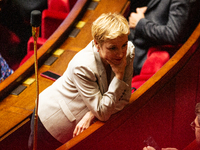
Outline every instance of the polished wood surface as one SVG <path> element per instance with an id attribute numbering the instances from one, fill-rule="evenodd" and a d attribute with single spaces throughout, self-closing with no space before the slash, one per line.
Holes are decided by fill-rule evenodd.
<path id="1" fill-rule="evenodd" d="M 102 1 L 95 0 L 98 4 L 94 10 L 88 9 L 88 8 L 93 1 L 89 0 L 78 0 L 74 7 L 68 16 L 54 33 L 38 51 L 39 74 L 45 71 L 50 70 L 57 73 L 62 75 L 66 69 L 69 62 L 76 53 L 82 49 L 92 40 L 91 31 L 91 24 L 97 17 L 103 13 L 109 12 L 113 12 L 124 13 L 127 6 L 128 6 L 129 2 L 128 0 L 113 0 L 115 1 L 101 0 Z M 6 80 L 0 84 L 0 124 L 1 128 L 0 133 L 0 141 L 1 141 L 11 134 L 22 125 L 28 121 L 33 111 L 35 105 L 36 93 L 36 84 L 34 81 L 31 85 L 24 84 L 25 79 L 34 78 L 34 56 L 33 56 L 27 61 L 10 76 Z M 54 82 L 49 79 L 39 76 L 39 92 L 43 91 L 46 87 L 50 86 Z M 69 36 L 73 29 L 77 28 L 76 26 L 79 21 L 84 21 L 85 25 L 80 29 L 80 31 L 76 37 L 69 37 Z M 18 95 L 14 95 L 10 94 L 17 86 L 22 85 L 28 87 Z M 43 64 L 51 55 L 59 58 L 50 66 Z M 64 50 L 63 54 L 60 56 L 53 54 L 58 48 Z"/>

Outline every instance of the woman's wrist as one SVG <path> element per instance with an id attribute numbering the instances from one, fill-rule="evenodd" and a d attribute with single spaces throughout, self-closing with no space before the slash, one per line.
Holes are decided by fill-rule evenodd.
<path id="1" fill-rule="evenodd" d="M 90 111 L 88 112 L 87 113 L 88 119 L 89 117 L 91 121 L 92 123 L 92 121 L 95 117 L 93 113 Z"/>

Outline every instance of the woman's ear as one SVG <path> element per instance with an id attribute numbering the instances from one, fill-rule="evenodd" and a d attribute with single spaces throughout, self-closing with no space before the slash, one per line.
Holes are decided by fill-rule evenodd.
<path id="1" fill-rule="evenodd" d="M 95 40 L 94 41 L 95 45 L 99 52 L 100 47 L 99 43 Z"/>

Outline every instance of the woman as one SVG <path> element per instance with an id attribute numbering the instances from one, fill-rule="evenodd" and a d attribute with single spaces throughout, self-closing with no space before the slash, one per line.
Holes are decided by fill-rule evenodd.
<path id="1" fill-rule="evenodd" d="M 69 64 L 67 69 L 63 75 L 49 87 L 40 94 L 39 100 L 38 117 L 39 115 L 38 132 L 38 149 L 54 149 L 71 139 L 72 137 L 77 135 L 87 128 L 95 117 L 102 121 L 108 120 L 111 115 L 121 110 L 129 103 L 129 99 L 131 95 L 131 82 L 133 69 L 134 46 L 128 41 L 129 27 L 127 20 L 122 15 L 109 13 L 107 14 L 103 14 L 92 24 L 92 32 L 93 40 L 82 50 L 76 54 Z M 32 144 L 33 130 L 33 122 L 32 124 L 32 131 L 29 142 Z"/>

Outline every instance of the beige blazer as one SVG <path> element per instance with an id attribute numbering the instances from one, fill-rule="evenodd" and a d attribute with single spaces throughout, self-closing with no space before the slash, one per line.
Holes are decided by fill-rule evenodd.
<path id="1" fill-rule="evenodd" d="M 108 120 L 111 115 L 116 112 L 123 109 L 129 102 L 131 94 L 131 84 L 133 69 L 134 47 L 132 43 L 128 41 L 127 60 L 127 64 L 123 81 L 119 80 L 115 77 L 114 72 L 111 73 L 111 82 L 109 86 L 107 82 L 106 72 L 102 63 L 99 54 L 92 40 L 85 48 L 76 54 L 70 62 L 67 69 L 62 76 L 58 79 L 50 86 L 42 92 L 39 97 L 39 101 L 38 114 L 41 121 L 50 134 L 54 137 L 59 141 L 63 143 L 67 142 L 68 140 L 72 138 L 74 129 L 76 125 L 88 111 L 92 111 L 92 112 L 99 120 L 104 121 Z"/>

